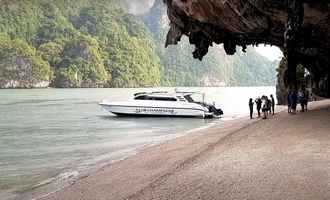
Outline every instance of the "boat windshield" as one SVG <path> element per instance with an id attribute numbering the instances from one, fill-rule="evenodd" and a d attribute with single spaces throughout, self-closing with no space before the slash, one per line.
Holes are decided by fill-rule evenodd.
<path id="1" fill-rule="evenodd" d="M 183 97 L 187 100 L 187 101 L 191 103 L 195 102 L 193 98 L 192 99 L 191 95 L 187 95 Z"/>
<path id="2" fill-rule="evenodd" d="M 177 99 L 173 97 L 166 97 L 154 96 L 144 95 L 140 95 L 142 96 L 138 96 L 133 99 L 138 100 L 147 100 L 162 101 L 177 101 Z"/>

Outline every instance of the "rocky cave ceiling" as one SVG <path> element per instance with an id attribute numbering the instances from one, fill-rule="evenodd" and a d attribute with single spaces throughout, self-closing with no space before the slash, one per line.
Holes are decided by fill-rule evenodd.
<path id="1" fill-rule="evenodd" d="M 330 44 L 329 40 L 330 32 L 329 33 L 330 21 L 329 10 L 330 4 L 330 0 L 163 0 L 168 9 L 168 16 L 170 20 L 170 29 L 167 36 L 166 45 L 174 45 L 178 43 L 183 35 L 189 36 L 189 42 L 197 47 L 193 53 L 193 57 L 201 60 L 208 52 L 208 48 L 214 44 L 223 44 L 225 50 L 228 55 L 234 55 L 238 47 L 241 47 L 244 52 L 247 45 L 269 44 L 280 47 L 284 53 L 285 57 L 283 62 L 286 66 L 282 66 L 284 72 L 279 78 L 279 82 L 284 82 L 283 87 L 288 88 L 298 87 L 296 77 L 296 68 L 299 63 L 309 70 L 312 75 L 312 83 L 315 93 L 322 96 L 330 97 L 330 58 L 329 50 Z"/>

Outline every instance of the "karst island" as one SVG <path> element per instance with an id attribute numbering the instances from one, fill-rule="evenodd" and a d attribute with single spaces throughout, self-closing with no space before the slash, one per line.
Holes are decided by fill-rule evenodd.
<path id="1" fill-rule="evenodd" d="M 83 0 L 40 0 L 22 1 L 0 0 L 0 200 L 7 200 L 255 200 L 330 200 L 330 2 L 326 0 Z"/>

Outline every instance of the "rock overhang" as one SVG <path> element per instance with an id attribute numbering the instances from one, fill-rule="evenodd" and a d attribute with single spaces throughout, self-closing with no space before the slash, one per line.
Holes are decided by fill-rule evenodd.
<path id="1" fill-rule="evenodd" d="M 163 0 L 168 9 L 168 16 L 170 20 L 170 29 L 167 36 L 166 46 L 176 44 L 180 41 L 181 37 L 185 35 L 189 38 L 189 42 L 197 47 L 193 53 L 194 58 L 202 60 L 204 56 L 208 53 L 208 48 L 214 44 L 223 44 L 225 50 L 228 55 L 232 55 L 236 53 L 236 49 L 239 45 L 244 52 L 248 45 L 268 44 L 277 46 L 283 50 L 287 60 L 287 69 L 286 77 L 282 77 L 283 81 L 287 80 L 286 88 L 295 85 L 295 72 L 297 64 L 301 64 L 313 74 L 313 79 L 316 91 L 321 95 L 330 97 L 330 82 L 329 78 L 330 72 L 330 56 L 329 52 L 330 42 L 330 17 L 329 13 L 330 3 L 328 0 L 320 0 L 318 1 L 306 0 L 219 0 Z M 319 84 L 326 84 L 326 91 L 320 91 Z"/>

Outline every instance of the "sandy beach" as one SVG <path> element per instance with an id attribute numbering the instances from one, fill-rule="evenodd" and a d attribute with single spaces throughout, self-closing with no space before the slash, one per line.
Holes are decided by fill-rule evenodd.
<path id="1" fill-rule="evenodd" d="M 271 200 L 304 200 L 325 200 L 330 199 L 330 100 L 311 103 L 309 112 L 290 115 L 285 112 L 279 113 L 267 120 L 250 120 L 244 119 L 229 121 L 224 124 L 170 141 L 163 144 L 145 149 L 136 155 L 104 168 L 93 174 L 80 180 L 66 188 L 42 198 L 42 200 L 85 200 L 158 199 L 215 199 L 230 200 L 239 199 L 260 200 L 264 199 Z"/>

